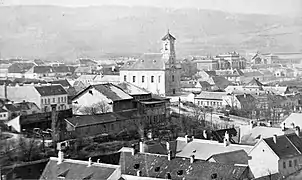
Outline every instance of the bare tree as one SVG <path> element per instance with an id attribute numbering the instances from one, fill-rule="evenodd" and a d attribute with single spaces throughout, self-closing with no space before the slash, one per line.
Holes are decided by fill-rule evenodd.
<path id="1" fill-rule="evenodd" d="M 20 154 L 19 155 L 21 160 L 27 162 L 27 161 L 31 161 L 37 158 L 38 158 L 40 150 L 40 146 L 36 139 L 34 138 L 29 139 L 21 137 L 18 140 L 18 147 L 17 147 Z"/>
<path id="2" fill-rule="evenodd" d="M 110 106 L 106 103 L 103 101 L 96 103 L 91 106 L 85 106 L 78 109 L 78 111 L 79 111 L 83 114 L 87 115 L 91 115 L 103 113 L 106 113 L 110 111 Z"/>

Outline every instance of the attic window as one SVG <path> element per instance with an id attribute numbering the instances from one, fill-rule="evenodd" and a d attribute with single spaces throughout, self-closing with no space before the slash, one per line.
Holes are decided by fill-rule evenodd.
<path id="1" fill-rule="evenodd" d="M 171 174 L 168 172 L 166 175 L 166 179 L 172 179 Z"/>
<path id="2" fill-rule="evenodd" d="M 134 164 L 134 169 L 139 169 L 140 165 L 137 163 L 138 164 Z"/>
<path id="3" fill-rule="evenodd" d="M 88 180 L 92 179 L 93 173 L 83 178 L 83 180 Z"/>
<path id="4" fill-rule="evenodd" d="M 177 173 L 178 176 L 182 176 L 183 174 L 183 170 L 178 170 Z"/>
<path id="5" fill-rule="evenodd" d="M 160 167 L 156 167 L 155 170 L 155 172 L 159 172 L 160 171 Z"/>
<path id="6" fill-rule="evenodd" d="M 59 179 L 65 179 L 69 171 L 69 169 L 60 174 L 58 176 Z"/>
<path id="7" fill-rule="evenodd" d="M 92 96 L 93 94 L 92 90 L 89 90 L 89 92 Z"/>
<path id="8" fill-rule="evenodd" d="M 215 173 L 211 175 L 211 179 L 217 179 L 217 173 Z"/>

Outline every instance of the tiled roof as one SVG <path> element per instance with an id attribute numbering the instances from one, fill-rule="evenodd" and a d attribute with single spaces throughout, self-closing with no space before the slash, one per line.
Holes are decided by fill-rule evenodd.
<path id="1" fill-rule="evenodd" d="M 10 67 L 9 65 L 8 72 L 9 73 L 24 73 L 28 71 L 28 70 L 34 66 L 34 64 L 32 63 L 16 63 L 12 64 Z"/>
<path id="2" fill-rule="evenodd" d="M 286 86 L 280 86 L 276 87 L 272 86 L 263 86 L 263 90 L 273 92 L 271 93 L 278 94 L 283 94 L 288 93 L 288 87 Z"/>
<path id="3" fill-rule="evenodd" d="M 136 175 L 138 170 L 140 171 L 142 177 L 167 178 L 168 174 L 170 175 L 170 179 L 177 180 L 185 179 L 196 180 L 194 179 L 204 180 L 213 179 L 212 177 L 223 180 L 234 180 L 242 177 L 243 172 L 247 169 L 247 166 L 237 166 L 225 164 L 208 162 L 207 161 L 195 160 L 192 164 L 189 158 L 173 158 L 173 156 L 169 162 L 167 155 L 161 155 L 145 153 L 137 153 L 134 155 L 128 152 L 122 152 L 120 162 L 122 174 L 131 175 Z"/>
<path id="4" fill-rule="evenodd" d="M 39 66 L 40 65 L 44 65 L 45 64 L 42 60 L 38 59 L 34 59 L 34 63 Z"/>
<path id="5" fill-rule="evenodd" d="M 84 66 L 79 66 L 81 67 L 77 67 L 74 71 L 76 73 L 92 73 L 92 69 L 89 65 L 88 67 Z"/>
<path id="6" fill-rule="evenodd" d="M 206 81 L 199 81 L 199 84 L 203 87 L 210 87 L 211 86 L 210 83 L 209 83 Z"/>
<path id="7" fill-rule="evenodd" d="M 63 86 L 64 87 L 69 87 L 72 85 L 67 81 L 69 80 L 63 79 L 61 80 L 49 81 L 49 83 L 55 84 L 59 84 Z"/>
<path id="8" fill-rule="evenodd" d="M 260 126 L 256 126 L 251 129 L 250 125 L 245 126 L 241 126 L 240 130 L 241 134 L 241 143 L 244 144 L 248 144 L 252 145 L 256 144 L 260 137 L 264 138 L 268 138 L 273 136 L 274 134 L 277 135 L 282 135 L 286 133 L 293 133 L 293 130 L 291 129 L 287 129 L 286 131 L 282 131 L 282 129 L 280 128 L 272 127 Z"/>
<path id="9" fill-rule="evenodd" d="M 71 66 L 55 66 L 57 67 L 52 67 L 53 71 L 57 73 L 73 73 L 75 71 L 75 67 Z"/>
<path id="10" fill-rule="evenodd" d="M 35 103 L 31 102 L 21 102 L 19 103 L 9 104 L 5 104 L 5 106 L 7 109 L 8 110 L 12 112 L 19 111 L 25 110 L 23 111 L 29 110 L 34 106 L 36 106 L 36 108 L 38 108 L 37 105 Z"/>
<path id="11" fill-rule="evenodd" d="M 51 66 L 34 66 L 33 71 L 33 73 L 41 74 L 48 73 L 54 73 L 54 72 Z"/>
<path id="12" fill-rule="evenodd" d="M 241 104 L 246 103 L 250 103 L 256 100 L 255 99 L 251 94 L 244 94 L 246 95 L 243 94 L 241 95 L 236 95 L 237 100 L 238 99 Z"/>
<path id="13" fill-rule="evenodd" d="M 254 78 L 250 81 L 250 82 L 245 85 L 246 86 L 257 86 L 255 87 L 259 86 L 257 87 L 262 87 L 263 85 L 260 81 Z"/>
<path id="14" fill-rule="evenodd" d="M 83 58 L 79 59 L 80 64 L 87 65 L 93 64 L 97 64 L 94 60 L 88 59 L 81 59 Z"/>
<path id="15" fill-rule="evenodd" d="M 263 76 L 263 74 L 259 71 L 252 71 L 248 72 L 244 72 L 243 76 L 244 74 L 244 77 L 252 77 Z"/>
<path id="16" fill-rule="evenodd" d="M 39 179 L 45 167 L 49 160 L 47 159 L 44 159 L 40 160 L 19 164 L 17 164 L 10 166 L 2 167 L 1 170 L 2 175 L 6 175 L 6 179 L 8 180 L 13 179 Z"/>
<path id="17" fill-rule="evenodd" d="M 175 40 L 177 39 L 168 32 L 162 39 L 163 41 L 167 39 L 169 40 L 173 39 L 171 40 Z"/>
<path id="18" fill-rule="evenodd" d="M 0 108 L 0 113 L 8 112 L 8 111 L 2 108 Z"/>
<path id="19" fill-rule="evenodd" d="M 40 178 L 41 180 L 56 179 L 60 179 L 59 176 L 66 180 L 70 180 L 79 179 L 83 180 L 86 179 L 106 179 L 110 177 L 118 168 L 118 166 L 114 165 L 110 165 L 98 163 L 94 163 L 93 162 L 91 166 L 88 166 L 88 161 L 84 161 L 65 159 L 62 163 L 58 164 L 57 162 L 57 158 L 50 158 L 50 160 L 46 166 Z"/>
<path id="20" fill-rule="evenodd" d="M 205 71 L 205 73 L 212 77 L 213 76 L 217 76 L 216 71 Z"/>
<path id="21" fill-rule="evenodd" d="M 181 157 L 189 157 L 194 154 L 196 159 L 206 160 L 210 157 L 215 154 L 223 153 L 232 151 L 243 150 L 247 152 L 252 149 L 253 146 L 230 144 L 226 146 L 225 148 L 224 143 L 220 143 L 216 141 L 207 140 L 199 139 L 194 139 L 186 144 L 185 139 L 180 137 L 178 138 L 177 139 L 177 143 L 181 142 L 181 146 L 185 146 L 182 149 L 177 147 L 177 151 L 181 151 L 176 154 L 176 156 Z"/>
<path id="22" fill-rule="evenodd" d="M 227 93 L 225 92 L 211 92 L 203 91 L 194 98 L 199 99 L 207 99 L 218 100 L 222 100 L 225 95 L 226 97 Z"/>
<path id="23" fill-rule="evenodd" d="M 212 155 L 210 159 L 216 160 L 214 161 L 218 163 L 229 164 L 248 164 L 249 157 L 246 151 L 242 150 L 236 150 L 238 151 L 234 151 L 223 153 Z"/>
<path id="24" fill-rule="evenodd" d="M 181 88 L 193 88 L 196 86 L 192 83 L 194 82 L 188 81 L 182 81 L 180 82 Z"/>
<path id="25" fill-rule="evenodd" d="M 126 118 L 122 116 L 112 112 L 108 112 L 110 113 L 104 113 L 96 115 L 76 115 L 70 118 L 65 119 L 74 126 L 76 127 L 92 125 L 96 124 L 100 124 L 122 120 L 126 119 Z"/>
<path id="26" fill-rule="evenodd" d="M 280 124 L 280 125 L 284 125 L 282 124 L 285 123 L 285 127 L 289 128 L 292 127 L 292 124 L 293 122 L 295 126 L 299 126 L 302 130 L 302 120 L 301 122 L 302 117 L 302 113 L 292 113 L 281 123 Z"/>
<path id="27" fill-rule="evenodd" d="M 127 63 L 120 69 L 122 70 L 164 70 L 165 68 L 165 61 L 166 60 L 162 59 L 162 54 L 160 53 L 145 53 L 147 54 L 143 54 L 136 62 L 127 64 Z"/>
<path id="28" fill-rule="evenodd" d="M 78 98 L 80 96 L 84 93 L 85 93 L 90 89 L 94 88 L 95 89 L 105 96 L 113 101 L 125 100 L 129 99 L 133 99 L 130 95 L 125 92 L 119 87 L 110 83 L 105 83 L 107 84 L 101 84 L 91 85 L 82 91 L 73 98 L 74 99 Z"/>
<path id="29" fill-rule="evenodd" d="M 117 85 L 119 87 L 127 93 L 131 95 L 144 95 L 151 94 L 150 92 L 146 90 L 135 85 L 128 82 L 123 82 Z"/>
<path id="30" fill-rule="evenodd" d="M 60 85 L 51 85 L 49 86 L 35 86 L 35 88 L 39 93 L 42 96 L 46 96 L 59 95 L 63 95 L 67 94 L 66 90 Z"/>
<path id="31" fill-rule="evenodd" d="M 212 78 L 215 85 L 216 86 L 220 89 L 225 89 L 227 87 L 232 84 L 232 83 L 225 78 L 221 76 L 216 76 L 212 77 Z"/>
<path id="32" fill-rule="evenodd" d="M 93 80 L 94 83 L 119 83 L 120 81 L 120 76 L 118 75 L 97 75 Z"/>
<path id="33" fill-rule="evenodd" d="M 293 134 L 289 134 L 278 136 L 277 135 L 276 143 L 274 142 L 273 137 L 263 139 L 268 145 L 276 154 L 279 158 L 287 158 L 299 155 L 301 155 L 302 149 L 302 141 L 294 132 Z"/>

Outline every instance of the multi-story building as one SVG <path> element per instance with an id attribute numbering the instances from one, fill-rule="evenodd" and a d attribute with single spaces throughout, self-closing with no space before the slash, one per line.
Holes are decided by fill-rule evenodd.
<path id="1" fill-rule="evenodd" d="M 176 63 L 175 44 L 175 38 L 168 32 L 162 39 L 162 53 L 147 53 L 143 54 L 140 58 L 133 63 L 126 63 L 120 70 L 120 82 L 126 81 L 134 84 L 138 86 L 146 89 L 151 92 L 155 94 L 162 95 L 170 95 L 177 94 L 180 90 L 180 66 Z"/>
<path id="2" fill-rule="evenodd" d="M 50 112 L 51 110 L 51 104 L 57 104 L 57 110 L 62 110 L 69 109 L 68 99 L 67 97 L 68 95 L 65 89 L 60 85 L 42 85 L 38 84 L 34 85 L 30 84 L 28 85 L 24 85 L 8 86 L 4 85 L 1 87 L 2 91 L 0 91 L 0 96 L 15 102 L 19 102 L 28 101 L 35 103 L 41 110 L 43 112 Z"/>

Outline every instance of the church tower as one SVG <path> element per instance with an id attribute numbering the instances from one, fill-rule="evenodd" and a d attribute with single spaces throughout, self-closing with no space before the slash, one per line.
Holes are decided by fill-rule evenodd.
<path id="1" fill-rule="evenodd" d="M 166 95 L 173 95 L 178 94 L 178 93 L 180 89 L 180 70 L 179 65 L 177 65 L 176 59 L 175 46 L 175 42 L 176 38 L 171 35 L 169 31 L 168 31 L 166 35 L 162 38 L 162 59 L 164 60 L 165 64 L 165 87 Z"/>
<path id="2" fill-rule="evenodd" d="M 175 57 L 176 59 L 175 50 L 175 42 L 176 38 L 171 35 L 169 31 L 169 29 L 167 33 L 162 39 L 162 49 L 163 59 L 165 59 L 167 64 L 173 63 L 171 64 L 175 63 Z"/>

